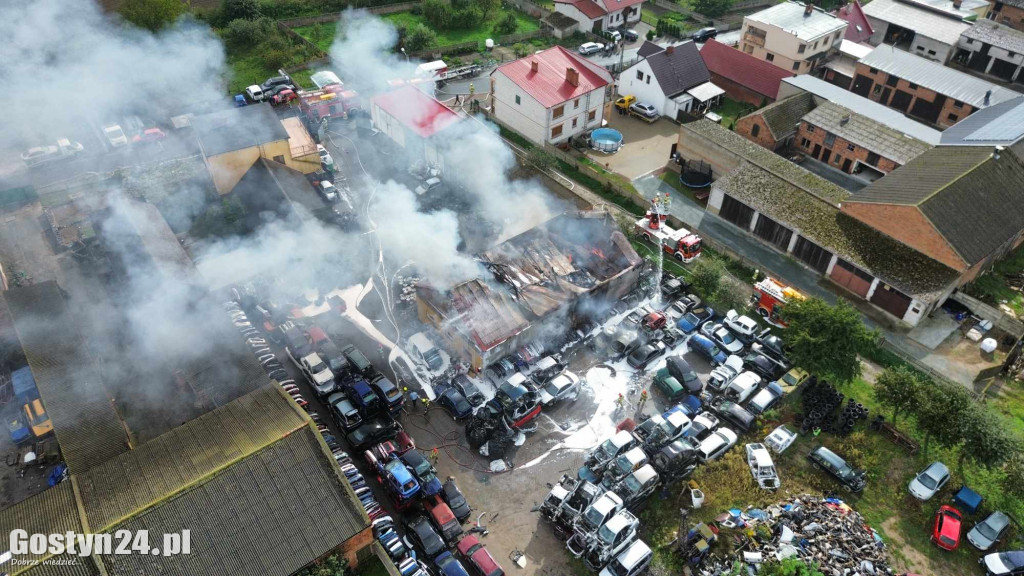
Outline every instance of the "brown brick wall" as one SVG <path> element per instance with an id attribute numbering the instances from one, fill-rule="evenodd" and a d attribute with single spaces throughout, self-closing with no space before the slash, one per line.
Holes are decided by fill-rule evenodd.
<path id="1" fill-rule="evenodd" d="M 993 14 L 993 19 L 998 22 L 1014 28 L 1018 30 L 1024 31 L 1024 10 L 1016 7 L 1004 4 L 998 13 Z M 989 10 L 993 9 L 995 1 L 990 4 Z"/>
<path id="2" fill-rule="evenodd" d="M 769 150 L 775 150 L 778 143 L 773 136 L 761 114 L 751 114 L 736 121 L 735 132 Z M 753 135 L 755 125 L 758 127 L 757 136 Z"/>
<path id="3" fill-rule="evenodd" d="M 900 78 L 894 87 L 889 87 L 891 92 L 887 101 L 882 101 L 881 96 L 887 86 L 888 73 L 880 71 L 874 73 L 870 72 L 870 68 L 863 64 L 857 64 L 856 75 L 864 76 L 871 79 L 873 83 L 867 97 L 890 107 L 891 101 L 897 90 L 910 94 L 912 98 L 907 108 L 907 112 L 913 109 L 917 99 L 921 98 L 930 102 L 934 101 L 938 93 L 919 86 L 911 90 L 910 83 Z M 966 117 L 974 111 L 973 107 L 965 103 L 958 109 L 955 104 L 955 99 L 947 97 L 935 123 L 942 128 L 947 128 Z"/>
<path id="4" fill-rule="evenodd" d="M 715 73 L 711 73 L 711 81 L 725 91 L 727 96 L 732 99 L 748 103 L 759 107 L 774 102 L 774 99 L 754 91 L 731 80 L 721 76 Z"/>
<path id="5" fill-rule="evenodd" d="M 838 162 L 834 159 L 838 156 L 844 159 L 851 158 L 851 163 L 848 172 L 852 173 L 854 169 L 854 161 L 859 161 L 866 164 L 870 150 L 854 144 L 837 136 L 832 146 L 825 146 L 824 141 L 828 131 L 820 127 L 815 127 L 813 132 L 810 131 L 810 125 L 806 122 L 802 122 L 794 139 L 794 144 L 809 155 L 813 155 L 814 144 L 821 145 L 822 151 L 829 148 L 832 152 L 829 164 L 837 168 L 842 169 L 844 163 L 842 159 Z M 896 169 L 900 165 L 887 158 L 881 157 L 875 167 L 884 173 L 888 173 Z M 808 145 L 804 146 L 804 140 L 810 141 Z M 851 145 L 854 150 L 849 150 Z M 824 153 L 819 152 L 819 157 Z"/>
<path id="6" fill-rule="evenodd" d="M 918 209 L 914 206 L 903 206 L 867 203 L 860 203 L 852 200 L 843 203 L 842 211 L 881 231 L 891 237 L 905 244 L 958 271 L 964 271 L 967 267 L 966 263 L 962 260 Z"/>
<path id="7" fill-rule="evenodd" d="M 372 553 L 371 544 L 374 542 L 371 528 L 368 527 L 341 545 L 338 549 L 345 557 L 348 560 L 350 567 L 357 567 L 362 560 L 367 560 Z"/>

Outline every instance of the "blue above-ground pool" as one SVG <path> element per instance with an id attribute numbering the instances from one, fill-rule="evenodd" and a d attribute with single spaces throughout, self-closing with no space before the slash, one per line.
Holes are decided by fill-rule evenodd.
<path id="1" fill-rule="evenodd" d="M 593 131 L 590 136 L 591 142 L 591 147 L 596 150 L 608 153 L 614 153 L 623 145 L 623 137 L 620 131 L 610 128 L 598 128 Z"/>

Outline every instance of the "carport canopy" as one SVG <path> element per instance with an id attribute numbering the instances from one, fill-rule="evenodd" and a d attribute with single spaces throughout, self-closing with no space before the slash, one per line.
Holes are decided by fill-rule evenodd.
<path id="1" fill-rule="evenodd" d="M 688 90 L 687 93 L 693 96 L 698 102 L 706 103 L 724 94 L 725 91 L 709 81 Z"/>

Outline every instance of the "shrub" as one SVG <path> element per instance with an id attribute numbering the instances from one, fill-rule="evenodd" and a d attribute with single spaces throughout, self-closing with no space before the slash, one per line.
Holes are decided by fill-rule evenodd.
<path id="1" fill-rule="evenodd" d="M 648 30 L 648 31 L 646 35 L 646 39 L 649 41 L 653 41 L 656 36 L 656 34 L 654 30 Z"/>
<path id="2" fill-rule="evenodd" d="M 436 35 L 433 31 L 422 24 L 421 23 L 408 32 L 404 42 L 404 47 L 408 50 L 413 52 L 428 49 L 436 45 L 437 41 Z"/>
<path id="3" fill-rule="evenodd" d="M 501 35 L 507 35 L 515 33 L 518 27 L 518 21 L 514 13 L 508 12 L 494 25 L 494 33 Z"/>
<path id="4" fill-rule="evenodd" d="M 268 67 L 276 70 L 284 66 L 289 61 L 289 55 L 286 51 L 278 49 L 272 49 L 263 51 L 263 58 L 264 64 Z"/>
<path id="5" fill-rule="evenodd" d="M 255 20 L 261 16 L 260 6 L 257 0 L 222 0 L 221 7 L 222 16 L 224 20 L 229 22 L 236 19 Z"/>
<path id="6" fill-rule="evenodd" d="M 173 22 L 187 10 L 179 0 L 124 0 L 119 10 L 124 19 L 138 26 L 154 32 Z"/>
<path id="7" fill-rule="evenodd" d="M 228 44 L 237 47 L 244 47 L 255 46 L 267 38 L 270 21 L 266 19 L 254 20 L 248 20 L 240 18 L 230 21 L 224 32 L 225 39 Z"/>
<path id="8" fill-rule="evenodd" d="M 512 48 L 513 52 L 517 58 L 522 58 L 526 56 L 530 53 L 530 48 L 527 44 L 521 43 L 516 43 Z"/>

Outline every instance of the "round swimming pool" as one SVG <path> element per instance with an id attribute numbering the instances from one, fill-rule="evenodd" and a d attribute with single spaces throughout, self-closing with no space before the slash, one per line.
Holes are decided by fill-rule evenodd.
<path id="1" fill-rule="evenodd" d="M 591 142 L 591 147 L 596 150 L 608 153 L 614 153 L 623 145 L 623 135 L 617 130 L 609 128 L 598 128 L 593 131 L 590 136 Z"/>

